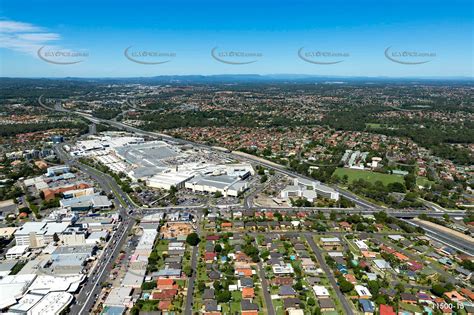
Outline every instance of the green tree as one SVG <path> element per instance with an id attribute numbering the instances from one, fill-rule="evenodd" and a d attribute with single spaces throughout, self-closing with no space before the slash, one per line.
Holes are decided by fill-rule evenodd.
<path id="1" fill-rule="evenodd" d="M 194 246 L 198 245 L 200 241 L 200 239 L 197 233 L 191 233 L 187 236 L 186 241 L 189 245 Z"/>

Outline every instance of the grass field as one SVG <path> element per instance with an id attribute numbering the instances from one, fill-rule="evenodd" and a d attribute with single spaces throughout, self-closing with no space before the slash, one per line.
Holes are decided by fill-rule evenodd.
<path id="1" fill-rule="evenodd" d="M 433 185 L 434 184 L 436 183 L 434 182 L 429 180 L 425 177 L 417 177 L 416 180 L 416 184 L 419 186 L 425 186 L 427 184 L 429 186 Z"/>
<path id="2" fill-rule="evenodd" d="M 385 174 L 369 171 L 360 170 L 344 168 L 337 168 L 334 173 L 334 174 L 339 176 L 341 179 L 345 175 L 347 175 L 350 183 L 354 181 L 354 180 L 363 179 L 372 183 L 374 183 L 377 181 L 381 181 L 385 185 L 390 183 L 397 182 L 403 183 L 404 179 L 402 175 Z"/>

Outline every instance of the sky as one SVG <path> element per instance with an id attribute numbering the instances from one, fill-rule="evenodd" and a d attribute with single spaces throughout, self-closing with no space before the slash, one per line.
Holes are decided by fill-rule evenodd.
<path id="1" fill-rule="evenodd" d="M 245 0 L 195 1 L 121 1 L 117 0 L 35 1 L 1 0 L 0 5 L 0 77 L 143 77 L 164 75 L 261 74 L 303 74 L 328 76 L 407 77 L 473 77 L 474 5 L 473 0 L 459 1 L 419 0 L 347 1 L 334 0 L 290 1 L 249 1 Z"/>

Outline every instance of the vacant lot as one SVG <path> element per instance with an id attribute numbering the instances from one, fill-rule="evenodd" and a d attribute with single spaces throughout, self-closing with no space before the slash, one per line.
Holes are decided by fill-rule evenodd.
<path id="1" fill-rule="evenodd" d="M 333 173 L 341 178 L 345 175 L 347 175 L 350 183 L 355 180 L 362 179 L 373 183 L 377 181 L 381 181 L 385 185 L 394 182 L 399 182 L 403 184 L 404 180 L 403 176 L 399 175 L 384 174 L 370 171 L 359 170 L 353 169 L 343 168 L 339 168 Z"/>

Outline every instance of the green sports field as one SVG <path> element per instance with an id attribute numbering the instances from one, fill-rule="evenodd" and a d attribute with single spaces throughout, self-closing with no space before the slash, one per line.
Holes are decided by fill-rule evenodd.
<path id="1" fill-rule="evenodd" d="M 377 181 L 381 181 L 385 185 L 390 183 L 397 182 L 403 183 L 404 179 L 402 175 L 385 174 L 369 171 L 352 169 L 344 168 L 337 168 L 334 173 L 334 174 L 339 176 L 341 179 L 345 175 L 347 175 L 350 183 L 355 180 L 363 179 L 372 183 Z"/>

